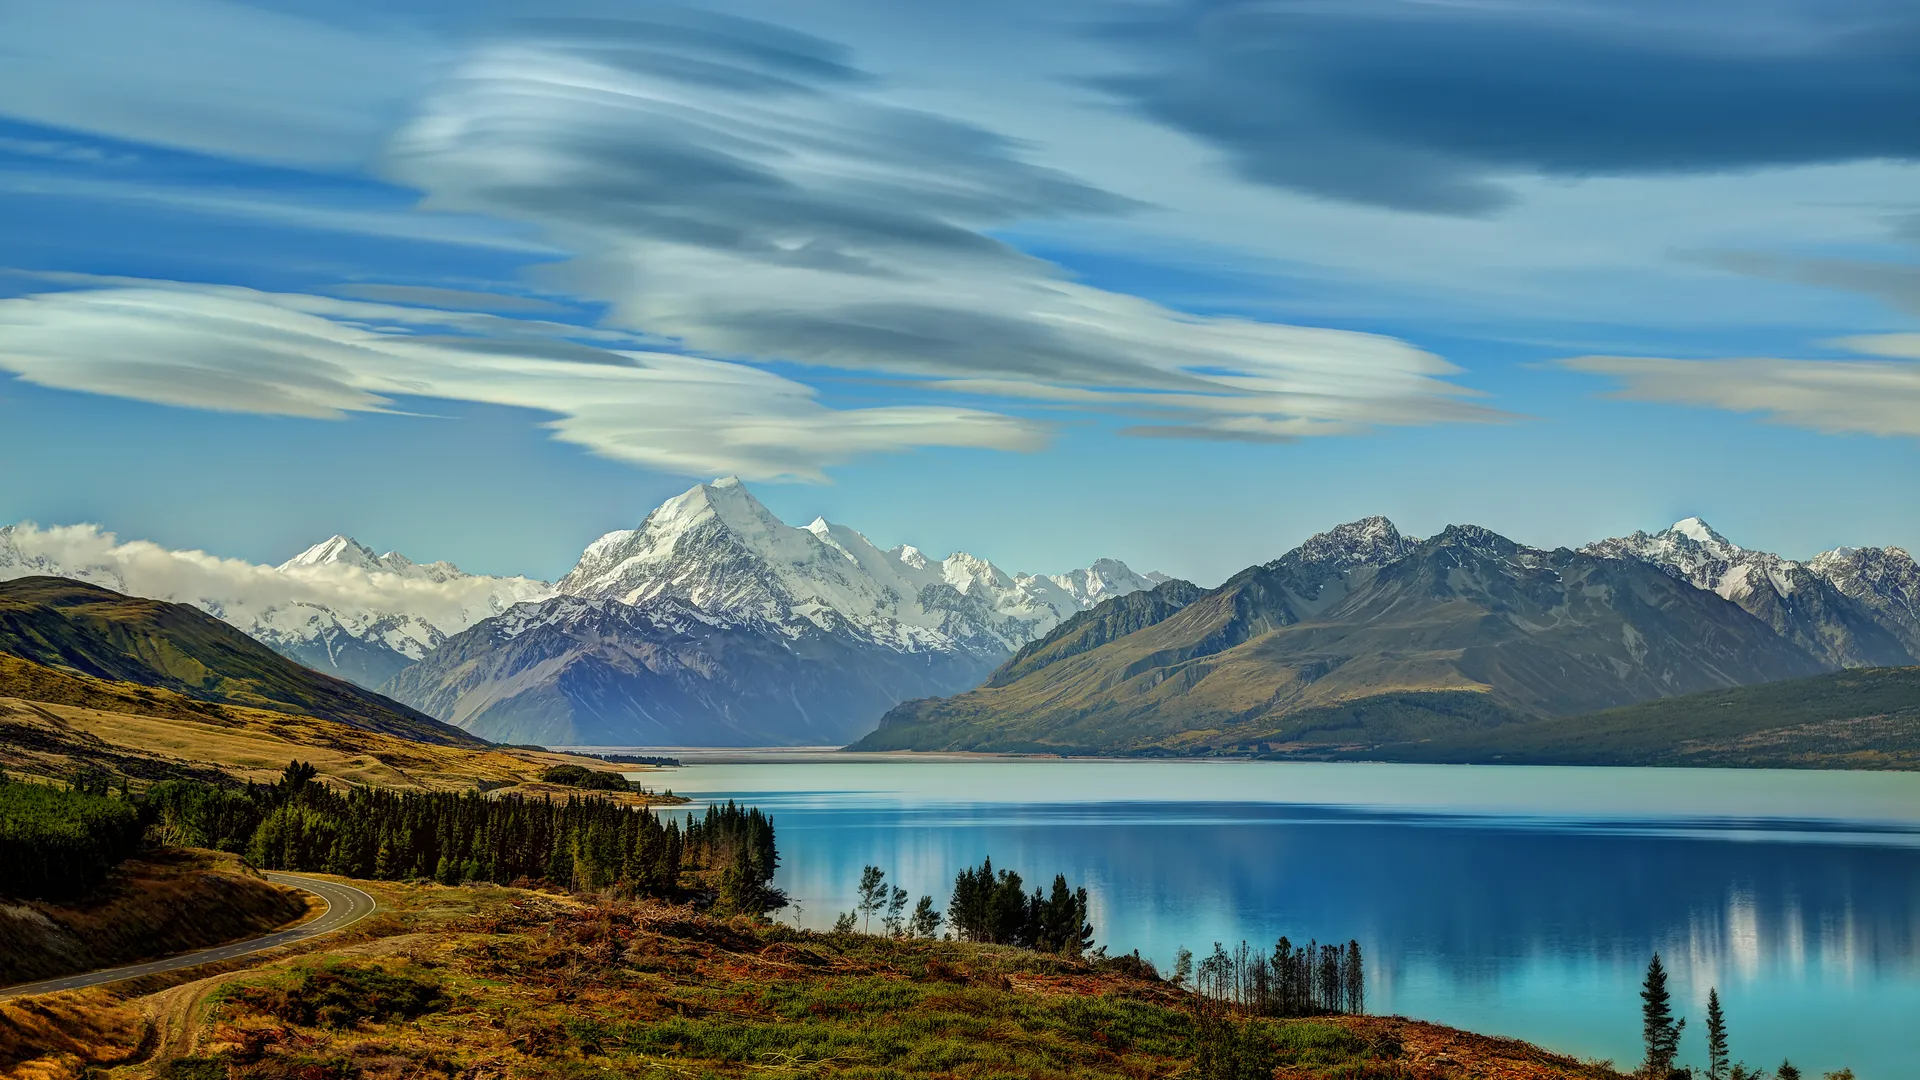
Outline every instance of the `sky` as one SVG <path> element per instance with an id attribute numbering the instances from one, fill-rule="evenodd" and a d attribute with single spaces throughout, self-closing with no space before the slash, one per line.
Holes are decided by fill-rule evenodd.
<path id="1" fill-rule="evenodd" d="M 1570 545 L 1700 515 L 1738 543 L 1800 557 L 1843 544 L 1920 544 L 1920 9 L 1894 0 L 1063 0 L 1054 4 L 727 0 L 721 3 L 0 0 L 0 521 L 95 522 L 125 538 L 272 563 L 334 533 L 478 572 L 558 577 L 589 541 L 700 480 L 735 474 L 793 524 L 824 514 L 883 543 L 975 552 L 1011 569 L 1053 573 L 1108 556 L 1211 584 L 1338 522 L 1383 513 L 1416 535 L 1471 521 L 1539 546 Z"/>

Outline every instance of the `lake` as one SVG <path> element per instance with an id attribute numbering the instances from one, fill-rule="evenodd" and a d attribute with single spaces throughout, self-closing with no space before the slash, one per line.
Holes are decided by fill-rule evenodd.
<path id="1" fill-rule="evenodd" d="M 773 813 L 783 862 L 777 881 L 799 904 L 781 917 L 822 929 L 851 906 L 861 866 L 875 863 L 895 882 L 944 904 L 955 872 L 986 857 L 1043 885 L 1058 871 L 1089 888 L 1099 941 L 1114 952 L 1137 949 L 1165 969 L 1181 945 L 1203 954 L 1214 943 L 1358 939 L 1369 960 L 1369 1008 L 1537 1042 L 1563 1052 L 1633 1064 L 1640 1057 L 1637 988 L 1650 952 L 1661 951 L 1687 1024 L 1682 1060 L 1704 1065 L 1704 1000 L 1713 985 L 1725 1002 L 1735 1059 L 1770 1067 L 1789 1056 L 1810 1075 L 1849 1064 L 1863 1080 L 1904 1080 L 1920 1071 L 1920 774 L 1199 762 L 857 759 L 843 754 L 733 754 L 644 779 L 700 800 L 735 798 Z"/>

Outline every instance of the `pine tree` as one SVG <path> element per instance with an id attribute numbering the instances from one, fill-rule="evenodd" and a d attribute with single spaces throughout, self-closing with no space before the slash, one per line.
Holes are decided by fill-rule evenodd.
<path id="1" fill-rule="evenodd" d="M 942 921 L 942 915 L 935 909 L 931 895 L 921 895 L 909 922 L 912 933 L 915 937 L 930 939 L 937 934 Z"/>
<path id="2" fill-rule="evenodd" d="M 1727 1080 L 1730 1065 L 1724 1017 L 1716 988 L 1710 988 L 1706 1016 L 1706 1024 L 1709 1080 Z"/>
<path id="3" fill-rule="evenodd" d="M 1802 1080 L 1802 1075 L 1799 1069 L 1788 1061 L 1783 1060 L 1776 1070 L 1776 1080 Z"/>
<path id="4" fill-rule="evenodd" d="M 1681 1032 L 1685 1023 L 1684 1019 L 1676 1021 L 1672 1015 L 1670 994 L 1667 988 L 1667 976 L 1657 951 L 1650 960 L 1641 996 L 1643 1003 L 1643 1035 L 1646 1046 L 1645 1073 L 1656 1080 L 1666 1080 L 1673 1071 Z"/>
<path id="5" fill-rule="evenodd" d="M 905 889 L 895 886 L 887 900 L 882 921 L 886 936 L 896 938 L 904 936 L 906 925 L 906 906 L 910 895 Z"/>

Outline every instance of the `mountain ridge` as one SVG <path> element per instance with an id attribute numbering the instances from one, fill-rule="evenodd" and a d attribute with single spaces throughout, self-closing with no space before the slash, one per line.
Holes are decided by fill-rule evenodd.
<path id="1" fill-rule="evenodd" d="M 319 717 L 370 730 L 443 745 L 480 746 L 484 741 L 417 711 L 346 682 L 299 665 L 194 606 L 130 596 L 71 579 L 39 576 L 0 581 L 0 651 L 53 669 L 75 671 L 94 678 L 166 689 L 194 699 Z"/>
<path id="2" fill-rule="evenodd" d="M 948 699 L 909 702 L 892 711 L 856 749 L 969 749 L 1070 747 L 1124 753 L 1267 741 L 1283 734 L 1291 713 L 1379 695 L 1478 692 L 1511 718 L 1579 713 L 1647 698 L 1823 670 L 1823 663 L 1732 602 L 1639 560 L 1530 548 L 1479 526 L 1456 525 L 1420 542 L 1402 536 L 1381 518 L 1329 529 L 1270 563 L 1249 568 L 1155 622 L 1055 664 Z"/>

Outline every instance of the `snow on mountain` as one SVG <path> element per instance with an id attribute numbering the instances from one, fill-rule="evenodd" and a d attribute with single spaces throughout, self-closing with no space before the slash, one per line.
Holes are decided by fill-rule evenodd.
<path id="1" fill-rule="evenodd" d="M 77 579 L 133 595 L 193 604 L 290 657 L 317 669 L 373 688 L 453 635 L 520 602 L 552 595 L 552 585 L 522 577 L 487 577 L 467 574 L 447 563 L 416 564 L 396 552 L 380 555 L 347 537 L 335 536 L 276 567 L 217 557 L 202 551 L 173 551 L 147 541 L 122 542 L 96 525 L 42 527 L 27 523 L 0 528 L 0 579 L 45 574 Z"/>
<path id="2" fill-rule="evenodd" d="M 902 652 L 959 652 L 988 656 L 1012 652 L 1073 614 L 1111 597 L 1151 587 L 1156 582 L 1111 559 L 1062 575 L 1011 574 L 975 555 L 956 553 L 937 561 L 911 545 L 882 550 L 856 530 L 818 518 L 803 528 L 782 523 L 734 477 L 695 487 L 656 508 L 637 529 L 612 532 L 589 545 L 577 566 L 556 585 L 560 594 L 646 604 L 665 597 L 794 636 L 805 626 L 845 634 Z"/>
<path id="3" fill-rule="evenodd" d="M 1601 557 L 1631 559 L 1650 564 L 1673 576 L 1731 601 L 1774 627 L 1777 632 L 1831 663 L 1842 666 L 1896 665 L 1915 662 L 1913 650 L 1883 617 L 1831 581 L 1828 574 L 1811 563 L 1792 561 L 1772 553 L 1746 549 L 1730 541 L 1698 517 L 1689 517 L 1658 533 L 1641 532 L 1588 544 L 1581 552 Z"/>
<path id="4" fill-rule="evenodd" d="M 1920 565 L 1906 550 L 1896 547 L 1842 547 L 1818 555 L 1807 562 L 1808 567 L 1840 592 L 1874 613 L 1901 638 L 1911 652 L 1920 657 Z"/>

